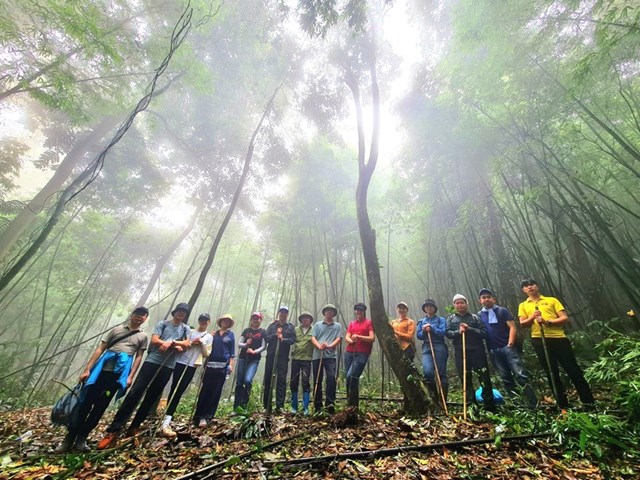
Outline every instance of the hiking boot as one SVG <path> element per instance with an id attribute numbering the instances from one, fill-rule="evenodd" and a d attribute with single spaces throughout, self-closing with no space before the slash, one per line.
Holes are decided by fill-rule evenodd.
<path id="1" fill-rule="evenodd" d="M 125 434 L 125 438 L 135 437 L 139 435 L 141 431 L 142 430 L 138 427 L 129 427 L 126 432 Z"/>
<path id="2" fill-rule="evenodd" d="M 65 437 L 61 443 L 57 445 L 55 449 L 54 448 L 54 453 L 66 453 L 70 450 L 74 440 L 75 436 L 73 436 L 69 433 L 67 433 Z"/>
<path id="3" fill-rule="evenodd" d="M 198 427 L 201 428 L 206 428 L 207 426 L 207 420 L 203 418 L 202 420 L 201 418 L 198 424 Z"/>
<path id="4" fill-rule="evenodd" d="M 108 432 L 105 437 L 100 440 L 97 445 L 97 450 L 103 450 L 114 447 L 116 446 L 119 435 L 119 432 Z"/>
<path id="5" fill-rule="evenodd" d="M 161 428 L 160 433 L 162 437 L 170 439 L 177 437 L 177 433 L 174 431 L 168 426 Z"/>
<path id="6" fill-rule="evenodd" d="M 88 445 L 86 441 L 86 438 L 77 438 L 74 443 L 74 449 L 80 452 L 87 452 L 91 451 L 91 449 Z"/>

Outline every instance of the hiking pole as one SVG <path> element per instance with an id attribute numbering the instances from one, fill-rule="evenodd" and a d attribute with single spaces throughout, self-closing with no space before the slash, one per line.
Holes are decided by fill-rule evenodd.
<path id="1" fill-rule="evenodd" d="M 207 360 L 205 357 L 202 364 L 202 371 L 197 393 L 192 408 L 190 415 L 190 422 L 193 427 L 194 422 L 197 405 L 203 387 L 207 364 Z"/>
<path id="2" fill-rule="evenodd" d="M 315 400 L 317 393 L 318 386 L 320 382 L 318 381 L 321 375 L 323 359 L 324 349 L 322 349 L 320 354 L 320 358 L 318 370 L 317 374 L 315 377 L 316 383 L 315 381 L 313 398 L 314 404 L 314 413 L 318 413 L 316 411 L 316 404 Z"/>
<path id="3" fill-rule="evenodd" d="M 272 398 L 274 386 L 277 381 L 277 371 L 280 342 L 281 340 L 277 339 L 273 365 L 272 376 L 269 388 L 267 395 L 267 403 L 266 414 L 270 416 L 272 409 Z"/>
<path id="4" fill-rule="evenodd" d="M 467 373 L 466 350 L 466 340 L 465 331 L 462 331 L 461 335 L 462 335 L 463 364 L 463 418 L 465 422 L 467 419 Z"/>
<path id="5" fill-rule="evenodd" d="M 551 382 L 553 393 L 556 400 L 557 405 L 559 401 L 559 390 L 556 381 L 555 376 L 552 369 L 552 364 L 547 345 L 546 340 L 544 329 L 542 322 L 538 324 L 541 332 L 541 337 L 543 348 L 544 353 Z M 538 305 L 534 310 L 539 311 Z"/>
<path id="6" fill-rule="evenodd" d="M 442 385 L 438 367 L 436 361 L 435 353 L 434 353 L 430 331 L 430 330 L 427 331 L 432 360 L 434 365 L 434 369 L 437 382 L 437 386 L 440 394 L 444 411 L 447 416 L 449 415 L 443 388 Z"/>

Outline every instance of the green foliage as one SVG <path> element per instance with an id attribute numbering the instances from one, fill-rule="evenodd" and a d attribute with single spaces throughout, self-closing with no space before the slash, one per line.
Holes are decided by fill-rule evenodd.
<path id="1" fill-rule="evenodd" d="M 598 458 L 602 458 L 623 452 L 627 455 L 634 456 L 639 453 L 637 439 L 640 432 L 638 424 L 633 424 L 610 414 L 600 413 L 589 413 L 570 411 L 565 415 L 563 415 L 555 420 L 552 425 L 552 430 L 555 434 L 557 442 L 580 455 L 592 455 Z"/>
<path id="2" fill-rule="evenodd" d="M 607 391 L 611 394 L 607 399 L 626 411 L 633 422 L 640 422 L 640 370 L 638 366 L 640 362 L 640 338 L 636 335 L 624 335 L 609 329 L 609 336 L 597 345 L 595 349 L 599 357 L 585 372 L 585 376 L 589 382 L 602 389 Z"/>
<path id="3" fill-rule="evenodd" d="M 235 437 L 248 439 L 255 438 L 259 438 L 268 434 L 269 424 L 266 418 L 261 413 L 253 414 L 241 407 L 236 407 L 234 414 L 231 418 L 231 422 L 235 425 Z"/>

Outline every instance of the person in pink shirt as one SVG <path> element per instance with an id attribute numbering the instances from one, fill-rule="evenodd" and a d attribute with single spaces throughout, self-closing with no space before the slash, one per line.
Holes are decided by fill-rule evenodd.
<path id="1" fill-rule="evenodd" d="M 347 343 L 345 355 L 346 385 L 347 391 L 348 405 L 357 408 L 359 403 L 359 379 L 365 367 L 372 349 L 372 345 L 375 340 L 375 336 L 371 320 L 366 317 L 366 312 L 367 306 L 363 303 L 358 303 L 354 306 L 355 318 L 349 325 L 345 339 Z"/>

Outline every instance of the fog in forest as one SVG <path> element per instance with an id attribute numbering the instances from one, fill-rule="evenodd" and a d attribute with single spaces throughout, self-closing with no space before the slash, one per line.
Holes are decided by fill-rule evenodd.
<path id="1" fill-rule="evenodd" d="M 561 297 L 571 317 L 570 330 L 588 331 L 581 348 L 585 355 L 601 337 L 588 326 L 607 324 L 622 331 L 640 327 L 633 313 L 640 308 L 640 65 L 638 61 L 640 9 L 634 2 L 384 0 L 367 2 L 294 0 L 176 1 L 143 0 L 5 1 L 0 6 L 0 353 L 5 374 L 25 369 L 21 374 L 0 379 L 3 402 L 12 405 L 51 400 L 51 377 L 72 384 L 103 332 L 123 321 L 137 304 L 150 308 L 147 332 L 179 302 L 189 302 L 193 317 L 206 311 L 213 319 L 230 312 L 240 332 L 254 310 L 273 320 L 280 305 L 288 305 L 293 319 L 306 309 L 318 317 L 324 304 L 336 304 L 342 325 L 351 321 L 354 303 L 370 301 L 355 195 L 363 166 L 375 167 L 367 193 L 368 217 L 374 231 L 385 312 L 393 319 L 398 301 L 408 302 L 410 318 L 419 319 L 424 298 L 434 298 L 443 313 L 457 292 L 468 296 L 473 311 L 478 310 L 477 290 L 492 287 L 501 303 L 515 311 L 523 298 L 519 280 L 534 276 L 547 294 Z M 378 344 L 374 347 L 374 365 L 381 363 Z"/>

